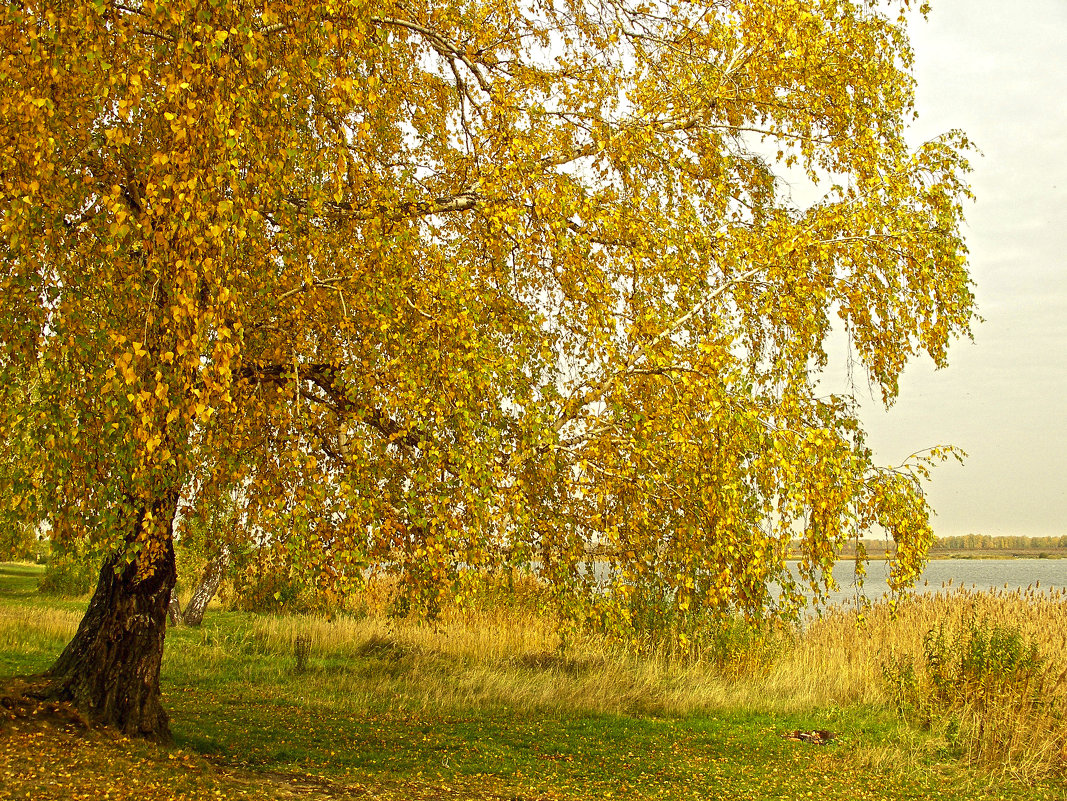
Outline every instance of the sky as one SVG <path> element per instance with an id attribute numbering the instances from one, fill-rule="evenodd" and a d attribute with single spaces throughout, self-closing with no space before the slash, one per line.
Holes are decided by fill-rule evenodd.
<path id="1" fill-rule="evenodd" d="M 960 340 L 949 350 L 949 367 L 936 371 L 928 360 L 914 362 L 903 375 L 899 400 L 887 413 L 875 399 L 864 399 L 864 419 L 879 462 L 896 465 L 915 452 L 938 444 L 954 444 L 969 454 L 963 466 L 948 464 L 938 467 L 928 488 L 936 535 L 980 534 L 1067 535 L 1067 0 L 935 0 L 927 22 L 918 17 L 909 29 L 916 55 L 917 112 L 912 138 L 917 143 L 949 129 L 961 128 L 982 152 L 973 158 L 970 182 L 977 201 L 967 207 L 965 232 L 981 321 L 974 326 L 974 341 Z"/>

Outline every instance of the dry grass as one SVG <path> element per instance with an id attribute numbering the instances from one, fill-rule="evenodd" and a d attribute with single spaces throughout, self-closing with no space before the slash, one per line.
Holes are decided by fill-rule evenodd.
<path id="1" fill-rule="evenodd" d="M 680 660 L 661 654 L 638 655 L 600 635 L 572 637 L 563 651 L 556 629 L 546 617 L 522 607 L 450 609 L 436 625 L 395 620 L 376 614 L 360 619 L 327 620 L 313 617 L 256 618 L 253 635 L 274 653 L 290 653 L 297 634 L 309 634 L 319 669 L 302 678 L 304 691 L 347 705 L 385 698 L 442 711 L 500 706 L 540 711 L 681 714 L 740 708 L 780 714 L 859 706 L 893 708 L 898 703 L 884 669 L 910 661 L 922 669 L 924 635 L 939 626 L 956 631 L 970 620 L 1015 631 L 1035 643 L 1044 661 L 1041 703 L 1027 706 L 1004 696 L 989 703 L 946 709 L 923 738 L 924 747 L 946 750 L 1027 778 L 1063 771 L 1067 754 L 1067 596 L 1064 592 L 958 592 L 905 599 L 894 609 L 886 602 L 874 604 L 860 620 L 855 611 L 831 611 L 799 633 L 769 635 L 753 658 L 727 669 L 707 658 Z"/>
<path id="2" fill-rule="evenodd" d="M 902 600 L 894 612 L 886 602 L 873 604 L 860 623 L 854 610 L 834 610 L 809 625 L 802 634 L 774 634 L 761 644 L 761 654 L 736 670 L 714 669 L 707 658 L 680 660 L 654 654 L 637 655 L 600 635 L 571 636 L 564 651 L 555 626 L 547 617 L 522 608 L 448 610 L 436 624 L 390 619 L 382 614 L 332 620 L 314 616 L 258 617 L 252 628 L 270 651 L 289 651 L 297 634 L 309 634 L 315 656 L 330 659 L 365 657 L 438 665 L 449 665 L 450 680 L 456 670 L 493 676 L 494 691 L 483 697 L 518 705 L 569 705 L 574 699 L 584 708 L 611 711 L 636 706 L 667 713 L 685 713 L 708 708 L 738 705 L 761 710 L 795 711 L 822 707 L 889 703 L 881 667 L 901 658 L 921 656 L 924 634 L 941 623 L 956 624 L 968 617 L 978 617 L 994 625 L 1012 625 L 1036 642 L 1040 651 L 1061 671 L 1067 669 L 1067 594 L 962 591 Z M 441 703 L 459 691 L 458 687 L 438 688 L 427 682 L 423 692 Z M 534 687 L 547 672 L 551 687 Z M 466 693 L 457 703 L 477 701 Z"/>
<path id="3" fill-rule="evenodd" d="M 683 661 L 663 652 L 638 654 L 599 634 L 571 635 L 563 649 L 557 628 L 535 603 L 482 603 L 472 608 L 449 608 L 436 624 L 389 618 L 380 588 L 372 588 L 372 596 L 361 600 L 364 616 L 326 618 L 312 615 L 270 616 L 209 614 L 203 630 L 178 632 L 169 644 L 167 660 L 178 673 L 246 671 L 250 681 L 264 663 L 274 663 L 279 688 L 340 710 L 388 704 L 447 712 L 500 707 L 542 713 L 615 713 L 683 715 L 722 709 L 745 709 L 779 714 L 867 706 L 893 709 L 899 700 L 883 671 L 910 661 L 921 675 L 925 635 L 939 626 L 954 632 L 976 620 L 984 627 L 1009 629 L 1035 644 L 1043 660 L 1039 703 L 1020 703 L 1018 696 L 1001 695 L 980 707 L 965 703 L 934 715 L 920 747 L 943 748 L 1027 778 L 1066 771 L 1067 744 L 1067 593 L 1033 591 L 955 592 L 906 598 L 893 610 L 888 603 L 875 603 L 860 620 L 855 611 L 831 611 L 798 633 L 772 633 L 739 661 L 727 665 L 704 654 Z M 60 647 L 76 632 L 78 612 L 35 606 L 0 606 L 0 650 L 20 652 L 50 640 Z M 308 670 L 295 677 L 294 643 L 301 634 L 310 639 Z"/>
<path id="4" fill-rule="evenodd" d="M 0 650 L 21 652 L 28 649 L 32 650 L 39 647 L 42 640 L 66 643 L 72 638 L 76 631 L 82 616 L 81 612 L 46 607 L 28 606 L 0 606 Z"/>
<path id="5" fill-rule="evenodd" d="M 548 619 L 529 611 L 503 609 L 499 610 L 451 610 L 436 624 L 389 620 L 381 616 L 330 621 L 314 617 L 258 618 L 252 629 L 268 650 L 283 653 L 290 651 L 297 635 L 310 635 L 313 666 L 317 659 L 321 669 L 301 679 L 317 686 L 307 688 L 310 692 L 335 694 L 352 699 L 391 697 L 441 711 L 502 706 L 519 709 L 678 713 L 716 705 L 706 691 L 718 685 L 697 665 L 682 665 L 637 656 L 601 637 L 570 638 L 567 649 L 561 651 L 559 634 Z"/>
<path id="6" fill-rule="evenodd" d="M 960 591 L 905 599 L 894 610 L 889 603 L 874 604 L 860 625 L 855 612 L 835 612 L 814 623 L 774 665 L 765 678 L 739 682 L 735 701 L 778 710 L 867 704 L 902 706 L 891 677 L 901 679 L 906 668 L 913 670 L 912 699 L 919 698 L 919 706 L 903 709 L 915 722 L 935 735 L 926 739 L 926 747 L 935 747 L 1028 780 L 1067 772 L 1067 594 L 1063 591 L 1029 591 Z M 997 672 L 996 666 L 985 676 L 959 676 L 960 665 L 970 635 L 984 636 L 996 632 L 1036 648 L 1037 660 L 1022 659 L 1022 668 Z M 936 656 L 952 663 L 938 669 L 930 663 L 924 643 L 929 632 L 941 630 L 945 645 Z M 953 685 L 935 693 L 936 674 L 958 676 Z"/>

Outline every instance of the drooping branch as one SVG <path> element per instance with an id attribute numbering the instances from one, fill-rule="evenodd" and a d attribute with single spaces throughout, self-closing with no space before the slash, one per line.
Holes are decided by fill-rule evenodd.
<path id="1" fill-rule="evenodd" d="M 601 400 L 638 368 L 646 362 L 651 352 L 663 341 L 677 332 L 691 319 L 730 287 L 752 278 L 761 268 L 752 268 L 735 278 L 725 282 L 707 294 L 687 312 L 681 315 L 669 324 L 643 348 L 632 350 L 623 364 L 615 370 L 608 371 L 585 391 L 569 398 L 555 421 L 554 430 L 558 432 L 579 413 L 582 408 Z"/>
<path id="2" fill-rule="evenodd" d="M 338 415 L 355 417 L 389 441 L 422 451 L 433 441 L 430 435 L 416 428 L 403 425 L 377 406 L 361 403 L 345 386 L 336 368 L 327 364 L 313 363 L 300 365 L 300 380 L 309 381 L 324 393 L 331 410 Z M 238 378 L 244 381 L 266 383 L 282 387 L 297 379 L 291 366 L 277 364 L 260 365 L 246 365 L 238 372 Z M 314 396 L 304 395 L 310 399 Z"/>
<path id="3" fill-rule="evenodd" d="M 492 94 L 492 86 L 479 65 L 470 58 L 468 49 L 450 41 L 440 34 L 422 25 L 411 21 L 387 17 L 372 17 L 371 22 L 380 25 L 402 28 L 419 34 L 442 56 L 450 60 L 457 60 L 467 67 L 478 83 L 481 89 L 487 94 Z"/>
<path id="4" fill-rule="evenodd" d="M 439 214 L 463 212 L 473 210 L 486 200 L 475 188 L 469 188 L 451 195 L 440 196 L 432 200 L 408 201 L 392 204 L 380 202 L 340 201 L 330 201 L 322 204 L 321 208 L 324 216 L 362 220 L 381 218 L 393 222 Z M 313 204 L 306 198 L 290 196 L 285 201 L 298 209 L 310 209 Z M 270 219 L 277 216 L 275 212 L 267 211 L 263 213 Z"/>

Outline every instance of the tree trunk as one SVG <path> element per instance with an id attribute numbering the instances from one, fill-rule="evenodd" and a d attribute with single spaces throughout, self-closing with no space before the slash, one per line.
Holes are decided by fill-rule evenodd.
<path id="1" fill-rule="evenodd" d="M 209 560 L 205 567 L 200 581 L 179 619 L 186 625 L 197 626 L 201 624 L 207 605 L 217 593 L 230 561 L 230 552 L 227 544 L 222 544 L 217 554 Z"/>
<path id="2" fill-rule="evenodd" d="M 151 518 L 165 521 L 165 530 L 150 538 L 131 563 L 118 554 L 107 558 L 102 567 L 98 584 L 75 637 L 45 675 L 49 683 L 38 693 L 47 699 L 69 701 L 95 723 L 118 729 L 125 735 L 170 743 L 171 739 L 167 715 L 162 707 L 159 679 L 166 626 L 167 606 L 176 577 L 172 535 L 173 518 L 179 493 L 175 491 L 151 503 Z M 134 541 L 141 532 L 147 514 L 138 514 L 127 541 Z"/>
<path id="3" fill-rule="evenodd" d="M 183 617 L 180 602 L 174 590 L 172 589 L 168 605 L 168 615 L 171 625 L 177 626 L 183 624 Z"/>

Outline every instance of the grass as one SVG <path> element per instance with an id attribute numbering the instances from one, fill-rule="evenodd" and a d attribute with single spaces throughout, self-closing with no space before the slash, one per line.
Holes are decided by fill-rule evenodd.
<path id="1" fill-rule="evenodd" d="M 573 639 L 562 653 L 554 628 L 528 608 L 509 606 L 450 612 L 438 626 L 393 621 L 374 613 L 361 618 L 275 617 L 210 609 L 202 628 L 169 631 L 161 684 L 178 747 L 170 751 L 71 728 L 0 727 L 0 798 L 432 798 L 551 799 L 587 798 L 860 799 L 980 798 L 1067 799 L 1067 787 L 1053 772 L 975 764 L 936 729 L 921 732 L 898 717 L 881 670 L 887 659 L 921 656 L 923 634 L 934 622 L 975 609 L 1025 627 L 1062 661 L 1067 642 L 1067 600 L 1060 598 L 964 594 L 903 604 L 896 618 L 877 605 L 861 629 L 852 614 L 831 614 L 799 636 L 779 635 L 745 670 L 719 669 L 707 662 L 641 657 L 594 636 Z M 3 564 L 0 568 L 0 676 L 44 670 L 73 634 L 85 602 L 42 598 L 35 593 L 38 568 Z M 825 748 L 781 737 L 797 730 L 828 729 L 838 736 Z M 298 674 L 294 644 L 299 635 L 311 640 L 306 668 Z"/>

